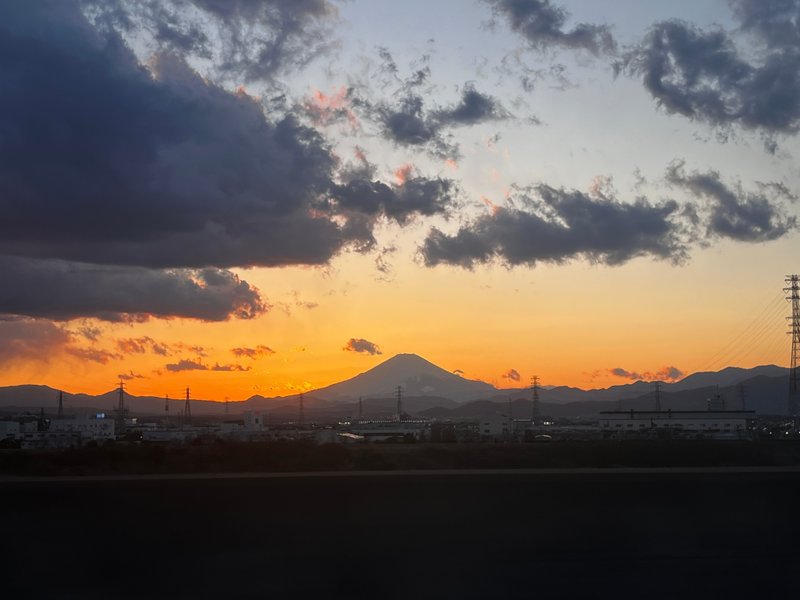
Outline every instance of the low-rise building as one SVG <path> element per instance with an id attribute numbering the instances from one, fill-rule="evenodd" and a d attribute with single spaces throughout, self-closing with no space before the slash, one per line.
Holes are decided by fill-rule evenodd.
<path id="1" fill-rule="evenodd" d="M 0 421 L 0 440 L 17 440 L 21 438 L 21 430 L 20 423 L 16 421 Z"/>
<path id="2" fill-rule="evenodd" d="M 733 410 L 685 411 L 672 410 L 660 411 L 630 411 L 606 411 L 600 413 L 599 428 L 606 437 L 622 437 L 628 435 L 644 435 L 660 432 L 669 432 L 676 437 L 694 437 L 698 436 L 724 438 L 743 438 L 748 436 L 755 417 L 755 411 Z"/>
<path id="3" fill-rule="evenodd" d="M 47 433 L 74 433 L 78 434 L 82 443 L 90 441 L 106 441 L 115 439 L 115 424 L 113 419 L 100 418 L 94 416 L 86 416 L 69 419 L 51 419 L 47 429 Z"/>

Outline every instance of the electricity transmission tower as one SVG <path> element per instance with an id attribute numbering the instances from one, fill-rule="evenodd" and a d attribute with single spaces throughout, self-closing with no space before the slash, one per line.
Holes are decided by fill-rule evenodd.
<path id="1" fill-rule="evenodd" d="M 661 409 L 661 382 L 659 381 L 654 382 L 655 406 L 655 411 L 660 413 Z"/>
<path id="2" fill-rule="evenodd" d="M 785 298 L 791 302 L 791 315 L 788 319 L 790 323 L 790 331 L 788 332 L 792 337 L 790 361 L 789 384 L 789 395 L 788 410 L 790 416 L 797 416 L 798 408 L 798 365 L 800 357 L 800 276 L 796 274 L 785 277 L 785 281 L 788 286 L 783 290 L 789 295 Z"/>
<path id="3" fill-rule="evenodd" d="M 540 381 L 538 376 L 532 376 L 532 422 L 535 422 L 540 416 L 539 393 L 539 387 Z"/>
<path id="4" fill-rule="evenodd" d="M 124 397 L 125 385 L 124 381 L 120 378 L 118 392 L 118 406 L 116 412 L 116 424 L 117 434 L 123 434 L 125 429 L 125 417 L 126 411 L 124 403 Z"/>
<path id="5" fill-rule="evenodd" d="M 397 385 L 396 389 L 397 407 L 397 418 L 398 422 L 402 420 L 402 397 L 403 393 L 402 386 Z"/>
<path id="6" fill-rule="evenodd" d="M 185 392 L 185 404 L 184 417 L 184 421 L 186 425 L 191 425 L 192 416 L 191 413 L 190 389 L 187 385 Z"/>
<path id="7" fill-rule="evenodd" d="M 304 393 L 301 392 L 299 396 L 299 409 L 298 422 L 300 427 L 303 427 L 305 423 L 304 397 Z"/>

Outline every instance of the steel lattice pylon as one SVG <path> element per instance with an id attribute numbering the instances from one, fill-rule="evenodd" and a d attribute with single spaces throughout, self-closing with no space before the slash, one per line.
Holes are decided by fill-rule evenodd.
<path id="1" fill-rule="evenodd" d="M 785 277 L 785 281 L 788 286 L 783 290 L 788 294 L 786 299 L 791 302 L 791 316 L 788 317 L 790 324 L 790 329 L 788 333 L 792 336 L 792 342 L 790 364 L 789 399 L 789 412 L 790 416 L 797 416 L 798 408 L 798 364 L 800 357 L 800 276 L 796 274 Z"/>

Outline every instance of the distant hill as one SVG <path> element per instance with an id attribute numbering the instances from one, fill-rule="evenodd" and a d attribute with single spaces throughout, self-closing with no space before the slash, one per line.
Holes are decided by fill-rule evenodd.
<path id="1" fill-rule="evenodd" d="M 709 386 L 733 386 L 750 379 L 760 376 L 771 377 L 788 377 L 789 369 L 773 365 L 765 365 L 747 369 L 736 367 L 728 367 L 716 372 L 699 372 L 688 376 L 680 381 L 668 386 L 667 389 L 677 391 Z"/>
<path id="2" fill-rule="evenodd" d="M 346 418 L 358 415 L 358 398 L 363 398 L 364 414 L 369 417 L 393 415 L 396 411 L 395 388 L 399 385 L 403 387 L 404 412 L 440 418 L 479 416 L 507 410 L 510 398 L 515 415 L 526 416 L 530 414 L 530 389 L 498 389 L 484 382 L 466 379 L 449 372 L 414 354 L 400 354 L 353 378 L 304 394 L 304 405 L 307 419 Z M 788 369 L 770 364 L 748 369 L 729 367 L 717 372 L 695 373 L 676 383 L 662 385 L 662 406 L 666 408 L 703 410 L 708 397 L 719 388 L 731 407 L 739 408 L 739 383 L 747 385 L 747 405 L 763 414 L 786 414 Z M 620 406 L 624 408 L 652 408 L 654 389 L 653 383 L 638 381 L 633 383 L 589 390 L 565 386 L 546 387 L 539 390 L 542 411 L 553 416 L 589 416 Z M 50 413 L 57 407 L 58 391 L 50 387 L 37 385 L 0 387 L 0 409 L 30 411 L 45 408 Z M 230 414 L 239 414 L 246 410 L 266 410 L 276 418 L 293 419 L 299 414 L 299 395 L 269 398 L 257 395 L 242 401 L 230 402 Z M 117 390 L 95 396 L 84 394 L 64 394 L 66 412 L 91 410 L 112 411 L 118 404 Z M 165 398 L 126 395 L 126 405 L 134 415 L 164 415 Z M 192 398 L 192 413 L 196 415 L 225 415 L 225 403 Z M 176 415 L 185 407 L 182 399 L 170 400 L 170 415 Z"/>
<path id="3" fill-rule="evenodd" d="M 717 392 L 725 399 L 726 409 L 733 410 L 745 409 L 752 410 L 761 415 L 779 415 L 788 413 L 788 379 L 785 375 L 777 377 L 759 375 L 742 381 L 735 379 L 736 384 L 727 386 L 707 386 L 690 389 L 663 391 L 661 395 L 661 406 L 663 410 L 708 410 L 707 400 Z M 654 395 L 650 392 L 637 396 L 614 400 L 604 399 L 593 391 L 587 391 L 585 399 L 560 403 L 546 401 L 544 393 L 540 395 L 540 414 L 557 418 L 596 418 L 601 411 L 618 410 L 654 410 Z M 498 414 L 509 415 L 509 400 L 496 398 L 462 404 L 454 408 L 435 407 L 421 412 L 420 416 L 443 419 L 478 418 Z M 517 398 L 511 401 L 511 414 L 516 418 L 530 418 L 533 403 L 526 398 Z M 739 384 L 743 384 L 745 388 L 744 403 L 742 399 Z"/>
<path id="4" fill-rule="evenodd" d="M 44 407 L 46 413 L 51 414 L 58 408 L 58 391 L 48 386 L 36 385 L 22 385 L 19 386 L 0 387 L 0 409 L 15 409 L 21 411 L 37 411 Z M 99 395 L 63 393 L 65 410 L 67 414 L 78 412 L 97 411 L 110 412 L 118 406 L 118 390 L 113 390 Z M 126 408 L 134 415 L 163 415 L 165 411 L 165 398 L 132 395 L 125 393 Z M 193 398 L 191 408 L 193 414 L 225 414 L 225 403 Z M 184 400 L 173 399 L 169 400 L 170 415 L 175 416 L 184 408 Z M 230 403 L 236 405 L 241 403 Z"/>

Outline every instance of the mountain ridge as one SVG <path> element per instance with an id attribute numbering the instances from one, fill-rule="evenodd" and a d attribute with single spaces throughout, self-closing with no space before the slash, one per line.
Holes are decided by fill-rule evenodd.
<path id="1" fill-rule="evenodd" d="M 351 378 L 305 393 L 305 410 L 325 414 L 356 414 L 358 398 L 365 398 L 373 409 L 379 405 L 383 415 L 394 402 L 396 386 L 402 385 L 405 408 L 416 412 L 437 409 L 456 410 L 458 406 L 477 401 L 503 402 L 524 400 L 530 398 L 530 388 L 499 389 L 485 382 L 467 379 L 450 372 L 415 354 L 399 354 Z M 641 402 L 653 394 L 653 383 L 637 381 L 603 388 L 586 390 L 568 386 L 544 387 L 540 389 L 540 400 L 547 405 L 575 405 L 579 403 L 605 403 L 611 407 L 634 400 Z M 758 385 L 764 382 L 758 378 L 779 379 L 788 375 L 788 369 L 774 365 L 762 365 L 754 368 L 727 367 L 716 372 L 697 372 L 675 383 L 663 383 L 661 389 L 663 397 L 695 390 L 712 390 L 717 386 L 727 389 L 749 380 L 756 380 Z M 0 408 L 38 409 L 57 406 L 58 390 L 46 385 L 25 384 L 0 387 Z M 299 393 L 287 396 L 269 397 L 254 395 L 244 400 L 231 402 L 229 408 L 237 412 L 248 410 L 264 410 L 288 413 L 296 410 Z M 95 408 L 108 411 L 117 406 L 117 389 L 101 394 L 63 393 L 67 407 Z M 164 414 L 165 398 L 126 394 L 126 401 L 131 411 L 141 414 Z M 198 414 L 225 414 L 225 402 L 192 398 L 192 410 Z M 176 415 L 183 406 L 183 399 L 169 400 L 170 414 Z"/>

